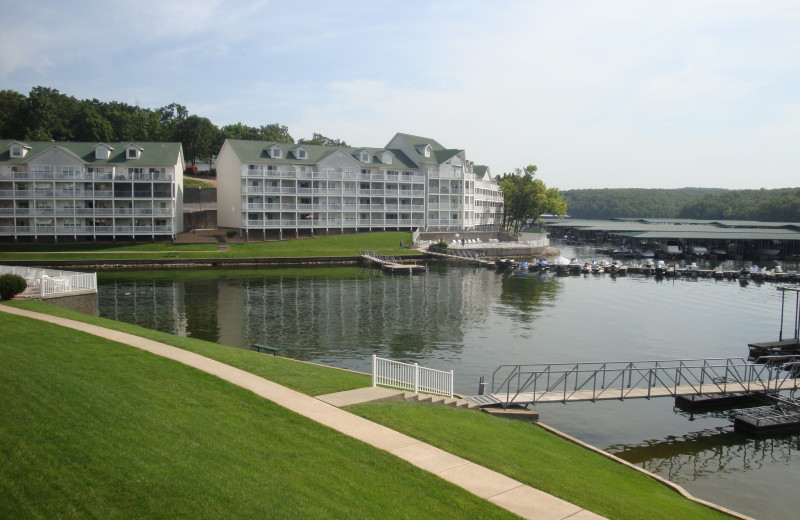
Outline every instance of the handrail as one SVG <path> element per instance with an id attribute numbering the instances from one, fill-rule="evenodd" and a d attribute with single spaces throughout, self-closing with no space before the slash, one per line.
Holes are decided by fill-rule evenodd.
<path id="1" fill-rule="evenodd" d="M 541 400 L 552 401 L 557 394 L 564 403 L 582 392 L 581 400 L 593 400 L 611 398 L 623 399 L 634 395 L 634 390 L 646 389 L 648 398 L 653 395 L 653 389 L 659 389 L 658 394 L 675 396 L 679 393 L 725 393 L 737 391 L 753 391 L 766 392 L 799 387 L 796 371 L 788 371 L 782 376 L 783 364 L 794 364 L 800 357 L 782 356 L 783 360 L 777 360 L 773 363 L 755 364 L 746 362 L 743 358 L 718 358 L 624 362 L 565 363 L 524 365 L 500 365 L 492 374 L 491 392 L 496 395 L 504 395 L 507 402 L 537 402 Z M 508 370 L 503 379 L 499 380 L 500 372 Z M 641 392 L 636 392 L 635 397 L 642 397 Z"/>

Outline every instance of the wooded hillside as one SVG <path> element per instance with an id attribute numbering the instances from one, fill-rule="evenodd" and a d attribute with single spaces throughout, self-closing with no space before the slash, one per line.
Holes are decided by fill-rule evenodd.
<path id="1" fill-rule="evenodd" d="M 800 188 L 790 188 L 767 190 L 728 190 L 711 188 L 652 189 L 617 188 L 613 189 L 564 190 L 562 194 L 568 205 L 568 214 L 574 218 L 598 219 L 621 218 L 678 218 L 775 221 L 800 222 Z"/>

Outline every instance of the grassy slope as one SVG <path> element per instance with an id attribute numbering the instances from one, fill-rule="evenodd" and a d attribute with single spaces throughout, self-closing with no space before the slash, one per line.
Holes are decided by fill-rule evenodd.
<path id="1" fill-rule="evenodd" d="M 483 414 L 449 408 L 401 403 L 380 403 L 350 407 L 353 412 L 500 472 L 608 517 L 633 520 L 643 518 L 729 518 L 687 500 L 677 493 L 645 476 L 548 433 L 529 424 L 499 419 Z M 136 334 L 195 352 L 251 372 L 310 395 L 314 395 L 370 385 L 368 376 L 298 362 L 149 330 L 137 326 L 90 316 L 39 301 L 17 300 L 6 304 L 66 317 Z"/>
<path id="2" fill-rule="evenodd" d="M 318 395 L 368 386 L 372 383 L 370 376 L 301 362 L 221 345 L 201 340 L 168 334 L 117 321 L 91 316 L 55 305 L 33 300 L 15 300 L 6 304 L 17 307 L 60 316 L 133 334 L 191 351 L 255 374 L 308 395 Z"/>
<path id="3" fill-rule="evenodd" d="M 20 317 L 2 315 L 4 334 L 0 340 L 0 518 L 410 518 L 421 514 L 437 518 L 508 518 L 512 515 L 409 464 L 288 411 L 235 386 L 185 366 L 129 347 L 68 329 Z"/>
<path id="4" fill-rule="evenodd" d="M 135 244 L 131 243 L 97 244 L 58 244 L 0 245 L 0 260 L 96 260 L 131 259 L 220 258 L 248 258 L 252 257 L 273 258 L 335 256 L 333 257 L 358 256 L 360 250 L 367 249 L 377 250 L 387 254 L 419 254 L 417 250 L 400 249 L 401 242 L 407 245 L 411 242 L 411 234 L 406 232 L 377 232 L 348 235 L 340 235 L 269 242 L 229 243 L 227 251 L 219 252 L 217 244 L 179 244 L 165 243 Z"/>
<path id="5" fill-rule="evenodd" d="M 730 517 L 685 499 L 676 492 L 646 476 L 579 446 L 559 438 L 534 425 L 518 421 L 502 420 L 487 415 L 449 408 L 393 402 L 350 406 L 348 410 L 380 424 L 404 433 L 576 504 L 609 518 L 620 519 L 672 520 L 677 519 L 721 519 Z"/>

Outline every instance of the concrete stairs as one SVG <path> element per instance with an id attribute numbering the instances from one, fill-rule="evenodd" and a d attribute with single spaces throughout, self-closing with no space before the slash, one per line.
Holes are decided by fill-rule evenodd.
<path id="1" fill-rule="evenodd" d="M 402 392 L 400 399 L 406 402 L 415 402 L 419 403 L 440 405 L 468 409 L 480 409 L 479 406 L 464 399 L 460 398 L 452 398 L 444 396 L 425 394 L 421 394 L 409 392 Z"/>

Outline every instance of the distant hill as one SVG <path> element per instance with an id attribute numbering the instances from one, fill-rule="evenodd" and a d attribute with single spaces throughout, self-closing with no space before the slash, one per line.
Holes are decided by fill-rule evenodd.
<path id="1" fill-rule="evenodd" d="M 567 190 L 560 192 L 568 204 L 568 214 L 574 218 L 598 219 L 621 218 L 678 218 L 683 208 L 689 204 L 708 197 L 723 194 L 726 190 L 714 188 L 649 189 L 628 188 L 615 188 L 611 189 L 589 189 Z"/>

